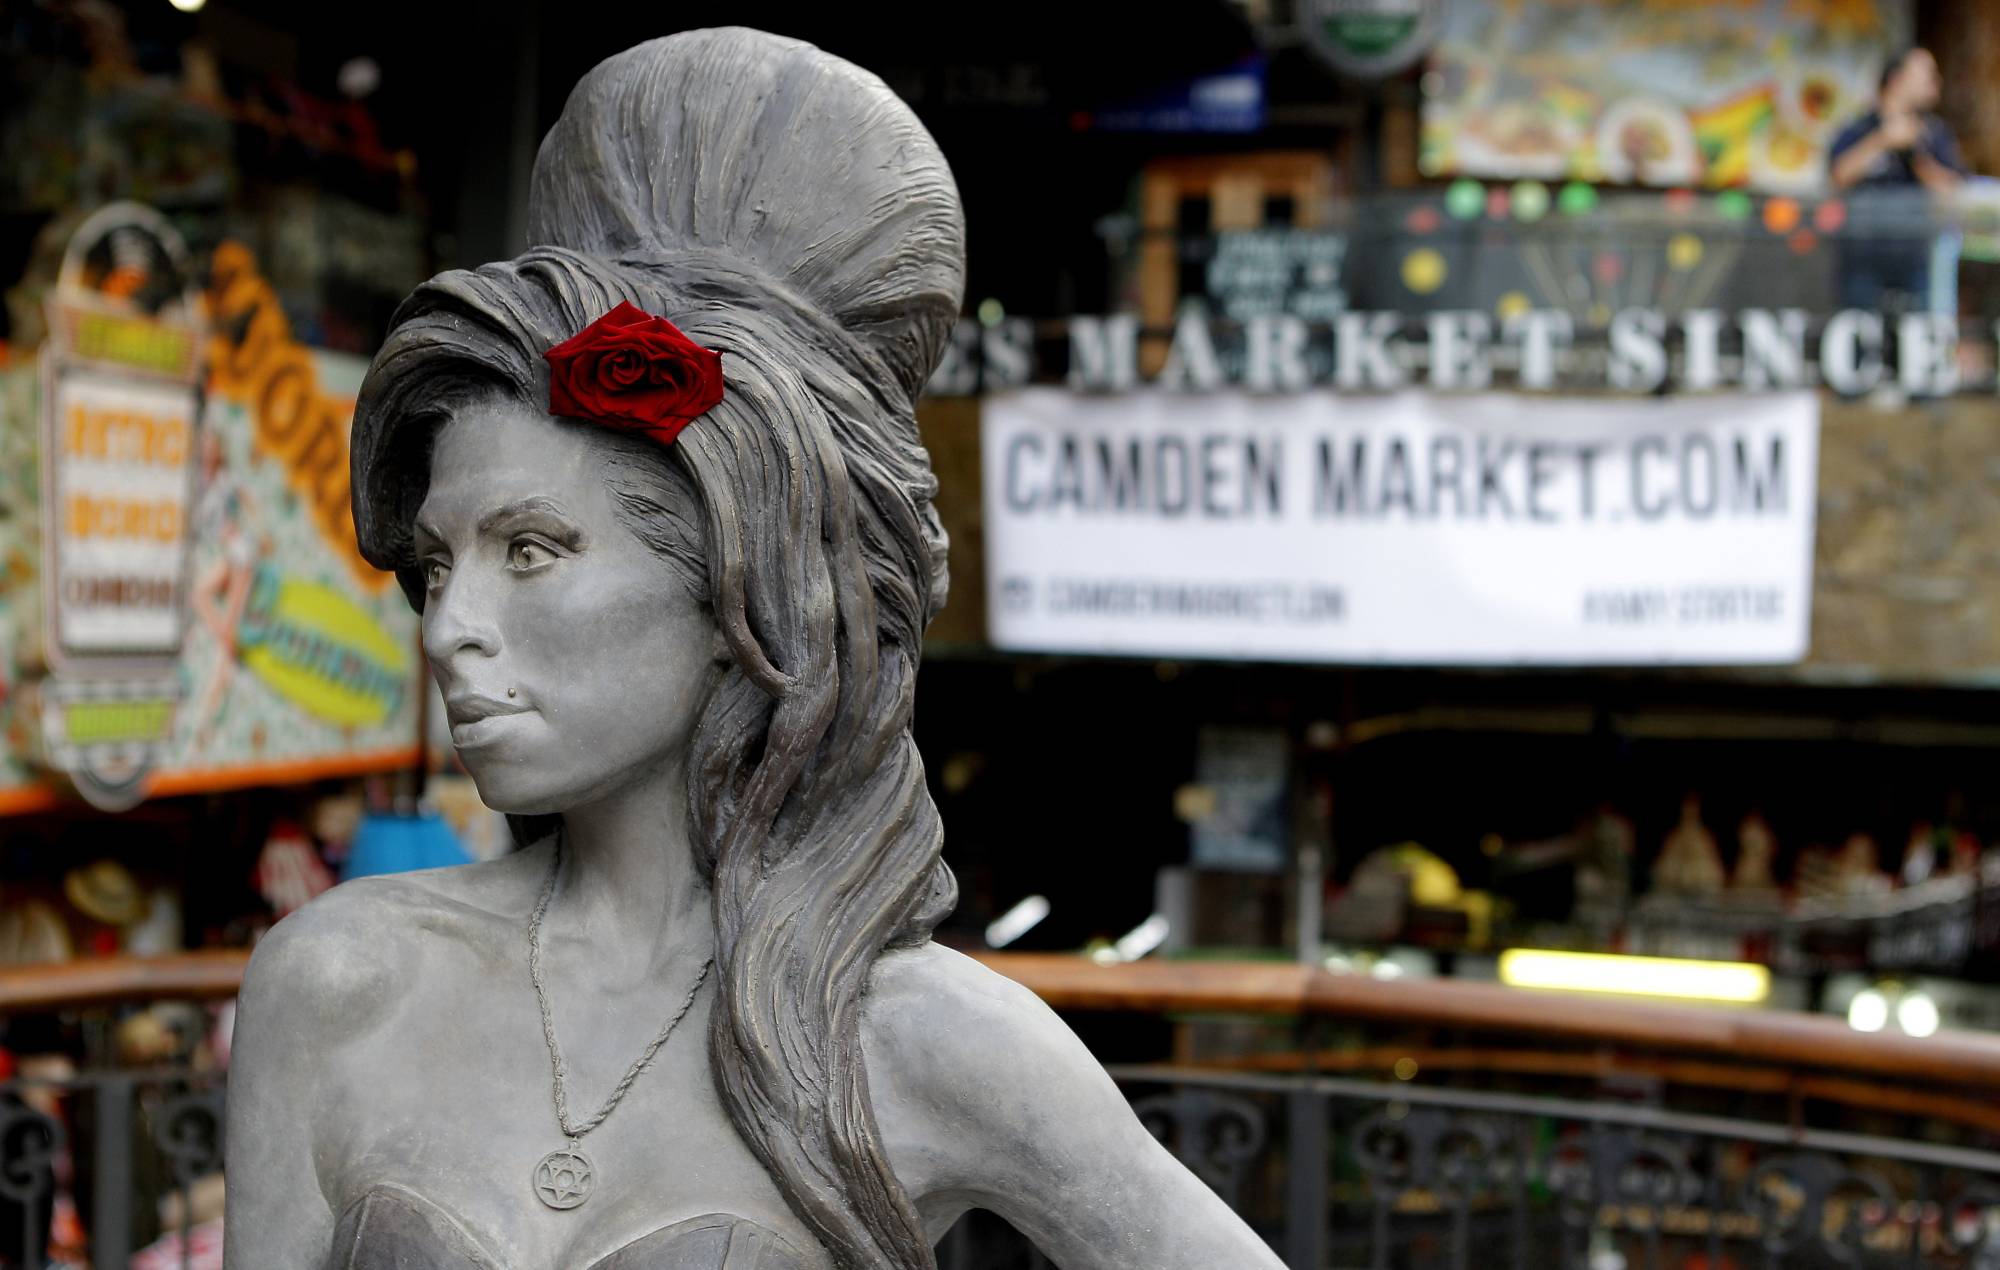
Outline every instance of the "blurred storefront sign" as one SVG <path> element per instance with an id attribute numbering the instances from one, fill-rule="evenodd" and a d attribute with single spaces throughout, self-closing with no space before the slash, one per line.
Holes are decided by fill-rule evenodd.
<path id="1" fill-rule="evenodd" d="M 412 687 L 412 659 L 408 650 L 369 611 L 336 586 L 283 574 L 273 566 L 260 565 L 254 574 L 237 632 L 240 660 L 277 693 L 316 718 L 342 726 L 377 726 L 394 716 Z"/>
<path id="2" fill-rule="evenodd" d="M 323 542 L 347 569 L 348 581 L 368 592 L 382 591 L 392 576 L 373 568 L 361 557 L 352 520 L 347 446 L 353 406 L 352 392 L 366 366 L 364 361 L 313 351 L 294 339 L 280 301 L 245 247 L 228 241 L 216 248 L 209 298 L 218 334 L 210 349 L 210 390 L 228 406 L 239 408 L 249 420 L 253 451 L 282 471 L 291 494 L 303 503 Z M 328 387 L 330 380 L 352 381 L 344 392 Z"/>
<path id="3" fill-rule="evenodd" d="M 1205 295 L 1222 316 L 1238 321 L 1282 312 L 1307 320 L 1331 320 L 1351 307 L 1341 280 L 1351 243 L 1345 234 L 1283 229 L 1242 230 L 1218 235 L 1204 271 Z"/>
<path id="4" fill-rule="evenodd" d="M 1789 664 L 1805 657 L 1810 620 L 1819 405 L 1811 393 L 1744 394 L 1718 412 L 1712 401 L 1546 398 L 1525 409 L 1521 396 L 1401 394 L 1370 396 L 1135 393 L 1100 397 L 1034 387 L 987 398 L 981 412 L 989 637 L 1002 649 L 1395 664 Z"/>
<path id="5" fill-rule="evenodd" d="M 1849 0 L 1839 5 L 1766 0 L 1720 5 L 1700 0 L 1658 0 L 1654 3 L 1516 5 L 1497 0 L 1454 0 L 1425 80 L 1420 168 L 1428 175 L 1461 174 L 1505 178 L 1564 178 L 1646 185 L 1744 185 L 1771 191 L 1810 192 L 1824 187 L 1826 151 L 1837 128 L 1869 109 L 1882 61 L 1911 38 L 1909 0 Z"/>
<path id="6" fill-rule="evenodd" d="M 44 611 L 39 642 L 33 603 L 0 605 L 0 674 L 24 691 L 0 694 L 17 726 L 32 716 L 42 765 L 86 775 L 75 783 L 102 806 L 128 805 L 145 796 L 353 773 L 410 764 L 418 756 L 415 621 L 400 591 L 358 557 L 348 506 L 347 429 L 365 361 L 303 347 L 246 250 L 229 243 L 217 250 L 208 303 L 213 332 L 189 328 L 173 338 L 120 319 L 116 329 L 73 320 L 52 322 L 51 368 L 38 391 L 9 371 L 0 398 L 10 411 L 49 409 L 42 452 L 51 469 L 39 484 L 44 564 L 22 575 Z M 47 788 L 13 747 L 0 760 L 0 809 L 41 805 Z M 38 502 L 30 452 L 0 454 L 0 483 L 33 518 Z M 0 552 L 10 562 L 33 560 L 34 522 L 0 514 Z M 129 364 L 108 368 L 69 357 L 76 349 L 119 350 Z M 172 364 L 183 379 L 139 372 Z M 117 676 L 95 671 L 116 658 Z M 33 678 L 45 663 L 57 676 Z"/>
<path id="7" fill-rule="evenodd" d="M 1071 388 L 1100 392 L 1128 391 L 1142 384 L 1142 338 L 1167 344 L 1159 372 L 1144 381 L 1170 390 L 1204 392 L 1239 386 L 1258 392 L 1290 392 L 1326 387 L 1355 392 L 1384 392 L 1416 387 L 1455 392 L 1507 385 L 1533 391 L 1611 390 L 1628 393 L 1795 390 L 1821 385 L 1852 396 L 1891 384 L 1912 395 L 1945 395 L 1960 389 L 1958 321 L 1950 314 L 1839 310 L 1816 327 L 1804 309 L 1691 309 L 1676 313 L 1636 306 L 1608 314 L 1602 330 L 1585 332 L 1564 309 L 1523 309 L 1503 318 L 1472 308 L 1425 312 L 1351 311 L 1313 322 L 1292 313 L 1251 313 L 1237 320 L 1215 320 L 1191 308 L 1183 310 L 1170 331 L 1143 332 L 1138 315 L 1072 316 L 1065 322 L 1067 368 L 1042 366 L 1033 325 L 1011 318 L 987 329 L 961 322 L 929 388 L 942 396 L 1008 389 L 1060 376 Z M 1578 357 L 1587 338 L 1598 346 Z"/>
<path id="8" fill-rule="evenodd" d="M 1208 726 L 1198 732 L 1194 782 L 1176 797 L 1177 808 L 1189 822 L 1190 861 L 1195 868 L 1236 872 L 1282 873 L 1291 857 L 1288 780 L 1291 746 L 1289 737 L 1280 729 Z"/>
<path id="9" fill-rule="evenodd" d="M 1338 71 L 1360 78 L 1377 78 L 1395 74 L 1415 64 L 1439 37 L 1447 7 L 1444 0 L 1300 0 L 1299 27 L 1311 48 Z"/>
<path id="10" fill-rule="evenodd" d="M 88 663 L 101 659 L 172 659 L 179 650 L 184 591 L 185 528 L 190 505 L 196 397 L 193 381 L 147 381 L 74 363 L 51 373 L 44 444 L 48 462 L 50 649 L 58 663 Z"/>
<path id="11" fill-rule="evenodd" d="M 183 664 L 195 686 L 177 757 L 187 768 L 224 774 L 244 766 L 320 766 L 358 770 L 409 763 L 417 748 L 416 618 L 399 589 L 359 557 L 349 506 L 348 432 L 365 359 L 305 348 L 293 337 L 283 311 L 246 250 L 226 242 L 217 248 L 209 298 L 217 332 L 211 343 L 203 489 L 196 520 L 194 613 Z"/>
<path id="12" fill-rule="evenodd" d="M 168 740 L 179 694 L 173 671 L 180 651 L 187 595 L 187 557 L 202 330 L 185 245 L 163 218 L 143 205 L 117 202 L 88 217 L 69 241 L 49 304 L 49 335 L 40 356 L 43 656 L 51 675 L 36 686 L 38 756 L 97 806 L 129 806 Z"/>
<path id="13" fill-rule="evenodd" d="M 1197 77 L 1130 104 L 1078 116 L 1075 122 L 1081 127 L 1097 131 L 1136 133 L 1205 133 L 1244 134 L 1257 132 L 1264 126 L 1266 110 L 1266 60 L 1259 54 L 1223 71 Z"/>

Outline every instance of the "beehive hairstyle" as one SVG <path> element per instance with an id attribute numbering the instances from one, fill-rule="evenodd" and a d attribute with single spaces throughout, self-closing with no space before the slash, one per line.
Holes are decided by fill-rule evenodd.
<path id="1" fill-rule="evenodd" d="M 963 289 L 963 220 L 949 168 L 925 129 L 876 76 L 800 42 L 733 27 L 646 42 L 599 65 L 579 83 L 541 149 L 532 175 L 529 252 L 514 260 L 434 277 L 401 306 L 359 395 L 352 448 L 355 523 L 364 554 L 423 602 L 410 541 L 436 427 L 470 394 L 499 392 L 546 410 L 546 350 L 627 300 L 723 354 L 726 398 L 665 448 L 622 440 L 608 445 L 607 476 L 622 519 L 675 563 L 712 609 L 732 660 L 695 726 L 689 759 L 690 819 L 698 866 L 713 885 L 718 989 L 708 1049 L 728 1114 L 796 1212 L 843 1268 L 934 1268 L 923 1225 L 889 1165 L 871 1107 L 857 1024 L 870 969 L 885 949 L 924 942 L 957 897 L 909 725 L 922 633 L 946 595 L 945 538 L 931 503 L 936 486 L 916 429 L 913 401 L 939 358 Z"/>

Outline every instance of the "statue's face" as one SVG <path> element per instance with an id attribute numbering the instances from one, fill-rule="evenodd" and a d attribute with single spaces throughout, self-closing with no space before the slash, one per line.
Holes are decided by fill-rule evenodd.
<path id="1" fill-rule="evenodd" d="M 417 516 L 414 545 L 427 590 L 422 620 L 424 653 L 442 692 L 454 746 L 489 807 L 511 813 L 552 813 L 588 805 L 681 760 L 698 711 L 717 678 L 719 641 L 713 619 L 668 562 L 641 543 L 617 516 L 605 482 L 601 435 L 588 426 L 560 422 L 499 397 L 469 405 L 442 428 L 434 444 L 428 493 Z"/>

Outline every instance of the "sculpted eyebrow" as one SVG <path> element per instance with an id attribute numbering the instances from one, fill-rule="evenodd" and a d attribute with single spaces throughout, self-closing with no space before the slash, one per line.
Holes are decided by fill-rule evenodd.
<path id="1" fill-rule="evenodd" d="M 486 514 L 478 523 L 477 528 L 480 533 L 485 533 L 510 520 L 524 516 L 539 514 L 555 518 L 563 522 L 563 532 L 559 537 L 581 541 L 584 533 L 576 526 L 560 503 L 545 497 L 530 497 L 508 503 Z"/>

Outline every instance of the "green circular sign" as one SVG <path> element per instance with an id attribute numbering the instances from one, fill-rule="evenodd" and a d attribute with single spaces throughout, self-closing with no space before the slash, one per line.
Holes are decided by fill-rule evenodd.
<path id="1" fill-rule="evenodd" d="M 1563 214 L 1575 216 L 1588 214 L 1597 208 L 1598 194 L 1594 186 L 1580 181 L 1573 181 L 1564 185 L 1558 196 L 1557 206 Z"/>
<path id="2" fill-rule="evenodd" d="M 1304 38 L 1324 60 L 1343 73 L 1361 77 L 1382 77 L 1402 71 L 1420 59 L 1438 39 L 1444 14 L 1444 0 L 1298 0 L 1298 21 Z"/>
<path id="3" fill-rule="evenodd" d="M 1447 212 L 1457 219 L 1474 219 L 1482 214 L 1486 198 L 1484 189 L 1480 182 L 1469 178 L 1462 178 L 1451 183 L 1446 190 L 1444 201 Z"/>

